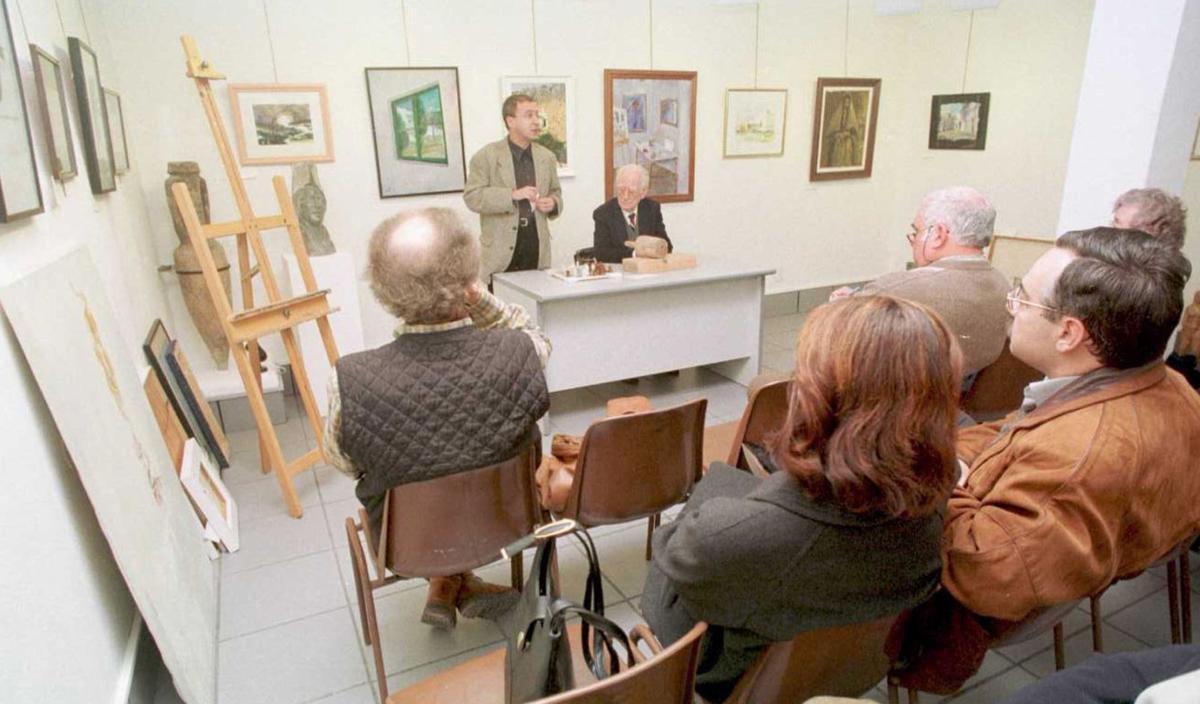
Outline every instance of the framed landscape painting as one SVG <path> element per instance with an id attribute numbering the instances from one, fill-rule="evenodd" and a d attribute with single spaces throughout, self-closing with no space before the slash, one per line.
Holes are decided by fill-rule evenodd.
<path id="1" fill-rule="evenodd" d="M 25 109 L 23 89 L 5 0 L 0 0 L 0 90 L 0 222 L 7 222 L 42 212 L 44 207 L 40 190 L 28 116 Z"/>
<path id="2" fill-rule="evenodd" d="M 787 89 L 727 89 L 726 95 L 723 155 L 729 158 L 782 156 L 784 147 L 784 134 L 786 123 Z"/>
<path id="3" fill-rule="evenodd" d="M 48 53 L 31 43 L 30 49 L 35 81 L 38 87 L 38 105 L 45 131 L 49 149 L 53 177 L 61 181 L 65 181 L 77 175 L 77 168 L 73 140 L 69 124 L 66 92 L 60 63 Z"/>
<path id="4" fill-rule="evenodd" d="M 116 190 L 115 163 L 97 57 L 90 47 L 76 37 L 68 37 L 68 43 L 76 98 L 79 112 L 85 159 L 91 191 L 95 194 L 107 193 Z"/>
<path id="5" fill-rule="evenodd" d="M 697 75 L 695 71 L 666 71 L 606 69 L 604 73 L 605 99 L 605 199 L 614 197 L 613 184 L 616 170 L 627 164 L 638 164 L 646 168 L 650 175 L 649 196 L 660 202 L 693 201 L 694 195 L 696 93 Z"/>
<path id="6" fill-rule="evenodd" d="M 574 154 L 575 120 L 574 102 L 575 96 L 574 78 L 555 76 L 506 76 L 501 78 L 501 95 L 502 99 L 514 94 L 530 95 L 537 103 L 541 120 L 541 132 L 535 141 L 554 152 L 557 160 L 559 177 L 570 177 L 576 175 L 570 158 Z"/>
<path id="7" fill-rule="evenodd" d="M 334 157 L 331 123 L 325 86 L 317 84 L 231 84 L 229 91 L 240 163 L 244 165 L 286 164 L 298 162 L 317 162 L 332 161 Z"/>
<path id="8" fill-rule="evenodd" d="M 932 97 L 928 145 L 930 149 L 950 149 L 983 150 L 986 144 L 990 93 L 936 95 Z"/>
<path id="9" fill-rule="evenodd" d="M 817 84 L 810 169 L 810 181 L 815 181 L 871 177 L 881 79 L 819 78 Z"/>

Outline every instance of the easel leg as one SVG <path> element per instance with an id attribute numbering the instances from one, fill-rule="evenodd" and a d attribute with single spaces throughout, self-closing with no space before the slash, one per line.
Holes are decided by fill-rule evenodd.
<path id="1" fill-rule="evenodd" d="M 321 423 L 322 415 L 318 408 L 311 387 L 311 383 L 292 329 L 285 329 L 280 332 L 292 366 L 292 374 L 317 445 L 320 454 L 324 457 L 324 451 L 323 428 Z"/>
<path id="2" fill-rule="evenodd" d="M 288 507 L 289 513 L 293 518 L 299 518 L 304 514 L 290 476 L 262 394 L 261 388 L 255 382 L 259 363 L 257 358 L 251 361 L 249 350 L 240 345 L 234 345 L 232 352 L 247 391 L 247 398 L 259 430 L 260 444 L 265 446 L 265 456 L 275 474 Z"/>

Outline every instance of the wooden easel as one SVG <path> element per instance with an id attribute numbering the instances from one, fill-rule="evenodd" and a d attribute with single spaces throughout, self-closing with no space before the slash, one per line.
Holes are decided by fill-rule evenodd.
<path id="1" fill-rule="evenodd" d="M 327 301 L 328 289 L 318 289 L 294 209 L 283 178 L 276 175 L 272 181 L 281 214 L 258 217 L 254 216 L 209 82 L 226 78 L 201 59 L 191 36 L 181 36 L 187 63 L 187 75 L 194 79 L 239 211 L 239 220 L 202 225 L 186 185 L 178 182 L 171 189 L 199 261 L 203 277 L 226 334 L 258 429 L 263 472 L 274 471 L 291 516 L 299 518 L 303 512 L 292 481 L 294 476 L 326 460 L 321 419 L 293 328 L 308 321 L 316 321 L 331 367 L 340 357 L 327 316 L 336 311 Z M 274 332 L 281 335 L 304 408 L 318 446 L 289 463 L 285 460 L 263 398 L 257 339 Z M 260 232 L 285 227 L 307 292 L 289 299 L 282 299 Z M 244 310 L 235 313 L 225 293 L 207 240 L 235 235 Z M 253 307 L 253 277 L 260 276 L 268 299 L 263 306 Z M 252 249 L 256 263 L 252 268 L 250 259 Z"/>

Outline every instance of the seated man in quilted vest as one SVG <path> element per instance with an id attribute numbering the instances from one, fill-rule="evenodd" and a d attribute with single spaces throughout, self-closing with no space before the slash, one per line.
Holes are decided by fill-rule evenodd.
<path id="1" fill-rule="evenodd" d="M 942 542 L 942 591 L 912 615 L 900 661 L 905 665 L 902 684 L 943 694 L 954 691 L 979 668 L 989 644 L 1035 612 L 1097 594 L 1115 580 L 1136 575 L 1200 529 L 1200 471 L 1200 396 L 1163 363 L 1164 349 L 1182 311 L 1182 292 L 1192 269 L 1177 248 L 1140 231 L 1102 227 L 1063 234 L 1008 294 L 1012 354 L 1046 376 L 1026 387 L 1021 408 L 1000 421 L 960 430 L 955 448 L 966 469 L 947 506 Z"/>
<path id="2" fill-rule="evenodd" d="M 325 439 L 327 455 L 338 469 L 357 481 L 356 494 L 368 512 L 368 529 L 379 535 L 385 499 L 391 487 L 479 468 L 512 458 L 530 441 L 541 447 L 536 421 L 549 410 L 549 397 L 543 371 L 551 345 L 520 306 L 502 303 L 479 283 L 480 254 L 478 241 L 449 209 L 433 208 L 405 212 L 383 221 L 373 232 L 369 245 L 367 274 L 372 291 L 382 306 L 400 320 L 393 340 L 380 348 L 342 356 L 330 377 Z M 469 573 L 432 580 L 422 621 L 443 629 L 455 626 L 457 608 L 465 617 L 496 617 L 516 602 L 516 591 L 487 583 Z"/>

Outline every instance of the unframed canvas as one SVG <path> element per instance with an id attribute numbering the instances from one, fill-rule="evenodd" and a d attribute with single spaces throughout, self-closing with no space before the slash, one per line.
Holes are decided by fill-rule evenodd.
<path id="1" fill-rule="evenodd" d="M 0 0 L 0 48 L 0 222 L 6 222 L 40 213 L 44 208 L 40 189 L 28 115 L 25 109 L 24 94 L 6 2 Z"/>
<path id="2" fill-rule="evenodd" d="M 53 176 L 60 181 L 65 181 L 77 175 L 77 168 L 73 140 L 70 128 L 66 94 L 61 65 L 55 58 L 34 44 L 30 44 L 35 81 L 38 87 L 38 103 L 48 143 L 48 151 L 51 155 Z"/>
<path id="3" fill-rule="evenodd" d="M 573 78 L 561 76 L 506 76 L 501 78 L 501 96 L 502 100 L 513 94 L 525 94 L 537 101 L 543 129 L 536 141 L 555 153 L 558 166 L 558 177 L 572 177 L 576 174 L 570 158 L 576 153 L 574 144 L 575 134 L 575 91 Z"/>

